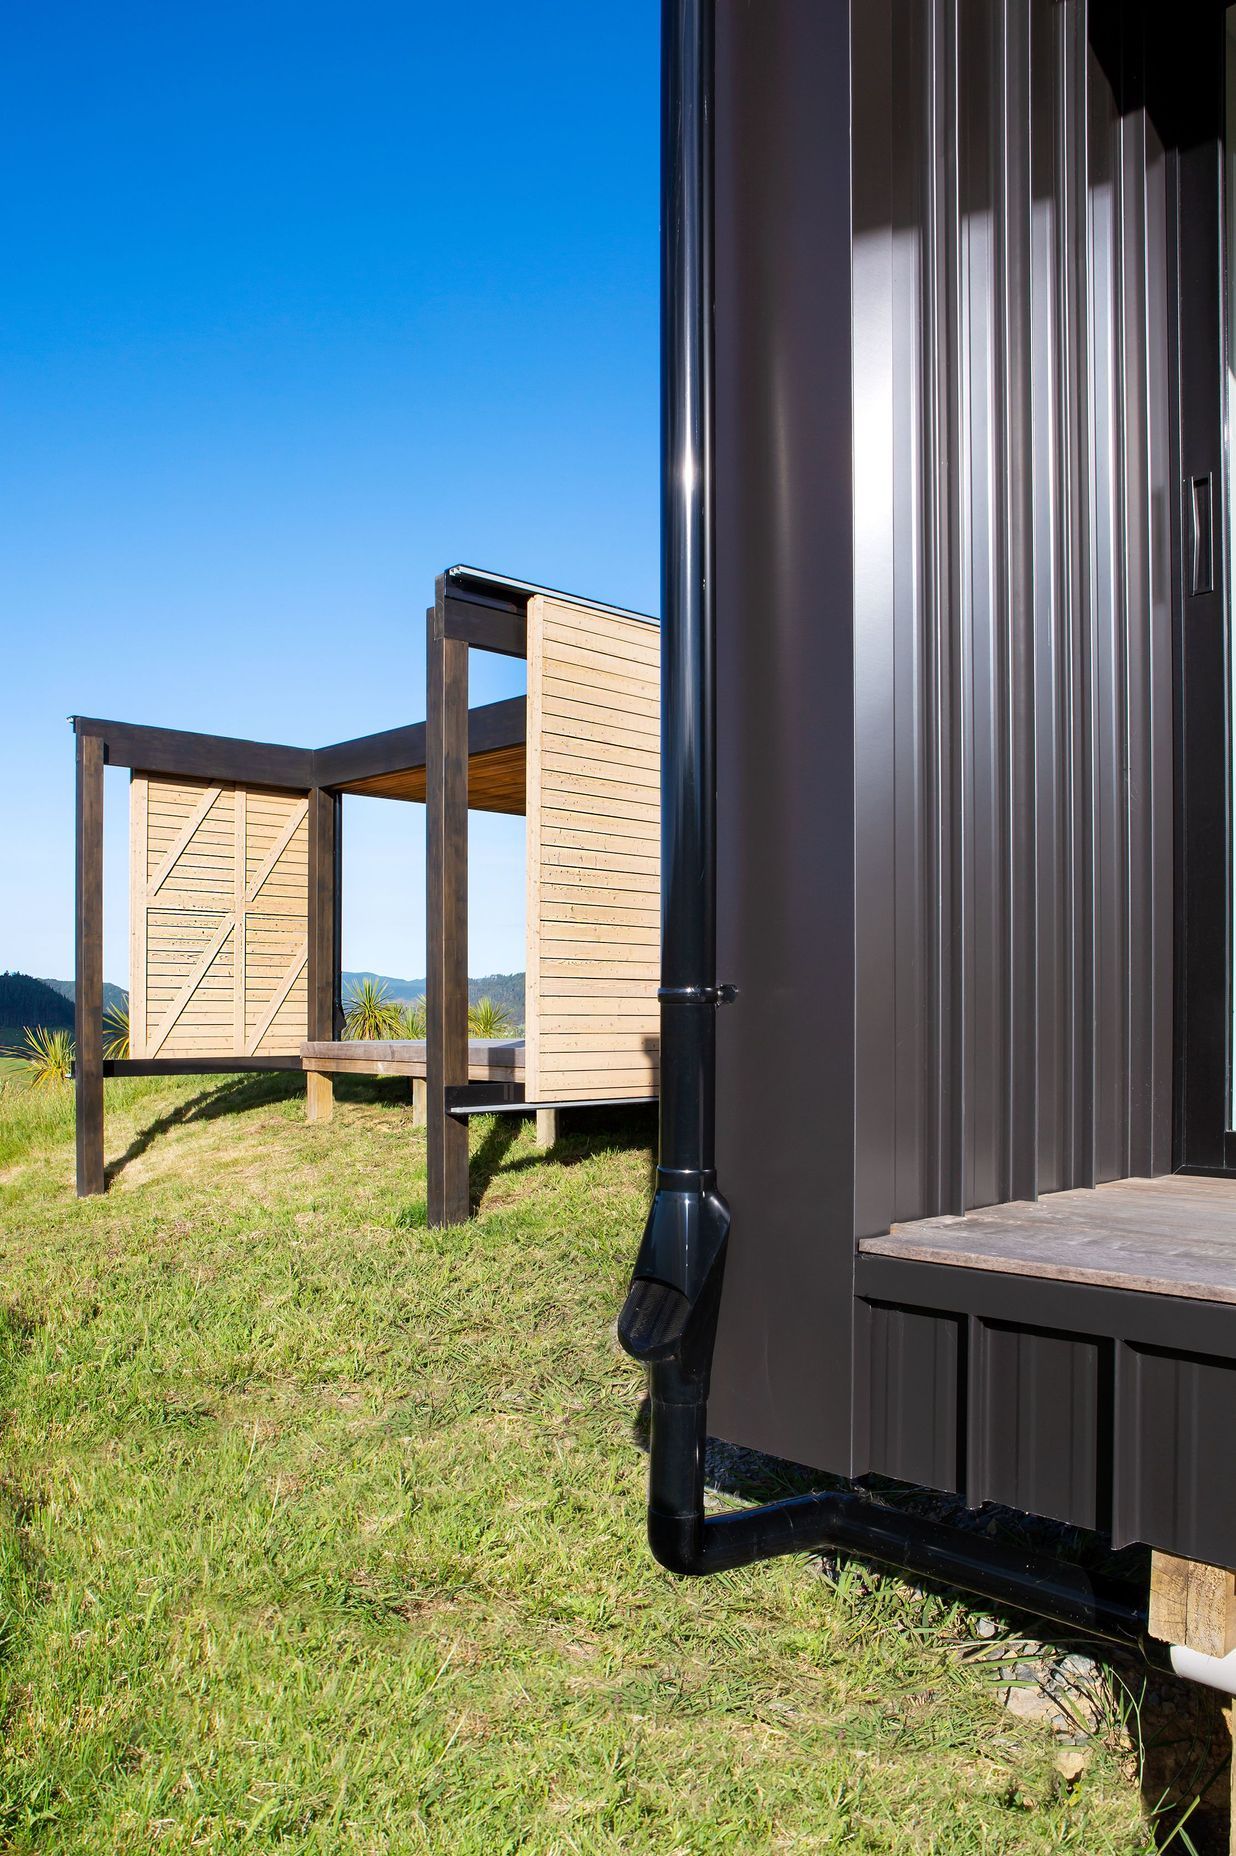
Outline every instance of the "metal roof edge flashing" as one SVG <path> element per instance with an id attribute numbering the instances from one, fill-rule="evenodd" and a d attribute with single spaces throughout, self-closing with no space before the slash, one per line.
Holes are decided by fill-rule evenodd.
<path id="1" fill-rule="evenodd" d="M 614 616 L 623 617 L 660 627 L 660 620 L 655 616 L 617 605 L 582 596 L 549 586 L 491 572 L 459 562 L 445 570 L 445 579 L 457 585 L 500 594 L 514 595 L 528 600 L 537 596 L 563 599 L 575 605 Z"/>

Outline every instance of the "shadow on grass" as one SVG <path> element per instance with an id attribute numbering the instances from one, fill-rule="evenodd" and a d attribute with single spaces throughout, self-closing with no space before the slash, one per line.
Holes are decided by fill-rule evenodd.
<path id="1" fill-rule="evenodd" d="M 244 1113 L 304 1094 L 305 1082 L 303 1073 L 296 1071 L 264 1071 L 226 1078 L 218 1084 L 205 1089 L 140 1129 L 127 1149 L 105 1169 L 105 1184 L 109 1186 L 159 1139 L 178 1126 Z"/>
<path id="2" fill-rule="evenodd" d="M 646 1151 L 648 1159 L 648 1193 L 651 1200 L 656 1174 L 656 1110 L 646 1105 L 627 1108 L 607 1106 L 603 1109 L 559 1110 L 559 1135 L 552 1148 L 506 1160 L 524 1118 L 513 1114 L 497 1114 L 470 1161 L 471 1199 L 474 1212 L 480 1210 L 485 1192 L 499 1176 L 508 1177 L 547 1166 L 569 1167 L 605 1153 Z"/>
<path id="3" fill-rule="evenodd" d="M 1091 1713 L 1094 1738 L 1121 1752 L 1131 1747 L 1145 1817 L 1158 1851 L 1180 1852 L 1180 1856 L 1228 1856 L 1230 1829 L 1229 1775 L 1231 1743 L 1220 1694 L 1148 1667 L 1133 1651 L 1056 1628 L 1045 1620 L 913 1576 L 912 1588 L 997 1620 L 997 1635 L 965 1648 L 989 1670 L 993 1689 L 1042 1686 L 1044 1696 L 1062 1703 L 1060 1714 Z M 858 1485 L 712 1438 L 708 1440 L 705 1478 L 709 1489 L 755 1504 L 827 1489 L 852 1490 L 899 1509 L 933 1518 L 966 1531 L 1056 1556 L 1144 1590 L 1149 1581 L 1149 1551 L 1135 1546 L 1114 1553 L 1106 1536 L 991 1504 L 968 1510 L 961 1498 L 873 1477 Z M 822 1550 L 813 1557 L 834 1579 L 844 1566 L 856 1566 L 861 1577 L 909 1577 L 881 1563 Z M 632 1434 L 639 1449 L 648 1451 L 650 1407 L 645 1395 L 635 1415 Z"/>
<path id="4" fill-rule="evenodd" d="M 15 1663 L 26 1636 L 32 1609 L 49 1601 L 54 1588 L 47 1574 L 45 1557 L 35 1542 L 34 1528 L 45 1498 L 20 1486 L 5 1469 L 0 1469 L 0 1529 L 7 1538 L 0 1540 L 0 1563 L 3 1567 L 3 1591 L 0 1597 L 0 1669 Z M 11 1428 L 12 1415 L 7 1405 L 10 1388 L 33 1345 L 40 1323 L 16 1305 L 0 1306 L 0 1397 L 7 1401 L 0 1411 L 0 1437 Z M 0 1835 L 7 1829 L 0 1814 Z"/>
<path id="5" fill-rule="evenodd" d="M 496 1114 L 469 1161 L 469 1184 L 470 1202 L 474 1212 L 478 1211 L 486 1192 L 501 1171 L 515 1170 L 504 1166 L 506 1156 L 518 1137 L 520 1118 L 510 1114 Z"/>

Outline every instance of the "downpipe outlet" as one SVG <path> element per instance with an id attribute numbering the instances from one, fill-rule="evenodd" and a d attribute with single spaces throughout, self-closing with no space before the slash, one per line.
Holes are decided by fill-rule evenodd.
<path id="1" fill-rule="evenodd" d="M 719 1287 L 730 1223 L 729 1209 L 716 1191 L 713 1176 L 696 1173 L 687 1186 L 669 1169 L 658 1169 L 659 1184 L 647 1222 L 618 1329 L 623 1346 L 632 1357 L 648 1365 L 680 1359 L 694 1351 L 710 1356 L 712 1344 L 688 1346 L 688 1328 L 699 1323 L 714 1277 Z M 704 1397 L 707 1392 L 707 1371 L 705 1366 Z"/>

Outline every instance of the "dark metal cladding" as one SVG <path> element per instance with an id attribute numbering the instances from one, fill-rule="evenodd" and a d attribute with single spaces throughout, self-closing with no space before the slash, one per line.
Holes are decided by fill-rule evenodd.
<path id="1" fill-rule="evenodd" d="M 1145 47 L 1137 11 L 1039 0 L 879 0 L 859 12 L 807 0 L 667 0 L 664 8 L 663 335 L 663 1083 L 658 1184 L 617 1330 L 651 1386 L 647 1539 L 662 1565 L 691 1577 L 794 1551 L 843 1549 L 1145 1645 L 1140 1609 L 1071 1566 L 834 1488 L 721 1515 L 704 1511 L 708 1430 L 830 1469 L 882 1473 L 1055 1516 L 1230 1565 L 1231 1494 L 1205 1485 L 1236 1407 L 1236 1305 L 1091 1282 L 929 1262 L 910 1237 L 858 1251 L 862 1232 L 1065 1184 L 1171 1167 L 1171 649 L 1178 550 L 1171 359 L 1181 146 L 1147 106 Z M 1194 1226 L 1191 1198 L 1166 1229 Z"/>
<path id="2" fill-rule="evenodd" d="M 1229 1458 L 1236 1417 L 1236 1362 L 1174 1353 L 1162 1349 L 1120 1346 L 1116 1371 L 1117 1409 L 1113 1533 L 1118 1544 L 1133 1538 L 1208 1564 L 1231 1565 L 1236 1534 L 1236 1488 L 1222 1467 Z"/>
<path id="3" fill-rule="evenodd" d="M 1170 1496 L 1161 1485 L 1188 1399 L 1204 1384 L 1226 1412 L 1235 1334 L 1229 1310 L 1061 1283 L 1014 1283 L 940 1265 L 857 1263 L 854 1242 L 892 1224 L 1173 1167 L 1174 721 L 1179 549 L 1176 245 L 1186 145 L 1164 10 L 1102 0 L 887 0 L 824 7 L 811 0 L 717 1 L 716 346 L 718 976 L 739 989 L 717 1024 L 717 1179 L 733 1213 L 709 1407 L 714 1433 L 833 1471 L 879 1471 L 1193 1552 L 1236 1534 L 1219 1499 Z M 1157 1347 L 1175 1375 L 1153 1422 L 1147 1413 Z"/>
<path id="4" fill-rule="evenodd" d="M 855 1231 L 1170 1167 L 1172 1001 L 1172 587 L 1166 156 L 1136 89 L 1136 12 L 1038 0 L 875 3 L 853 10 L 854 368 L 857 1064 Z"/>
<path id="5" fill-rule="evenodd" d="M 964 1387 L 966 1324 L 962 1318 L 949 1314 L 874 1304 L 860 1307 L 860 1322 L 856 1337 L 856 1358 L 867 1367 L 866 1382 L 858 1390 L 856 1415 L 867 1430 L 855 1446 L 865 1461 L 879 1464 L 883 1474 L 941 1491 L 958 1492 L 964 1487 L 964 1443 L 961 1402 Z"/>
<path id="6" fill-rule="evenodd" d="M 1111 1434 L 1111 1341 L 971 1319 L 968 1366 L 971 1421 L 965 1492 L 971 1505 L 992 1501 L 1097 1530 L 1110 1526 Z"/>
<path id="7" fill-rule="evenodd" d="M 1223 208 L 1220 148 L 1224 113 L 1225 35 L 1223 9 L 1200 8 L 1174 23 L 1169 46 L 1182 71 L 1173 88 L 1180 102 L 1175 213 L 1181 290 L 1177 321 L 1179 420 L 1178 478 L 1185 493 L 1177 500 L 1180 602 L 1177 642 L 1178 750 L 1177 1159 L 1190 1168 L 1236 1173 L 1236 1142 L 1231 1131 L 1229 1032 L 1232 1021 L 1232 817 L 1229 737 L 1231 618 L 1222 575 L 1211 575 L 1209 591 L 1193 579 L 1191 530 L 1182 505 L 1194 502 L 1195 485 L 1222 485 L 1226 408 L 1218 384 L 1226 373 L 1222 244 L 1217 232 Z"/>

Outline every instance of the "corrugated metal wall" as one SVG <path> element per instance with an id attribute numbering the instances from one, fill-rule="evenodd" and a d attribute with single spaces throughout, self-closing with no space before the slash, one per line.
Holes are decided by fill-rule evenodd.
<path id="1" fill-rule="evenodd" d="M 1143 102 L 1138 10 L 1062 0 L 867 0 L 852 12 L 856 1078 L 855 1230 L 862 1236 L 903 1220 L 1171 1165 L 1172 741 L 1167 199 L 1164 153 Z"/>

